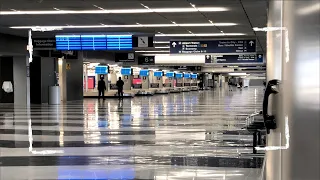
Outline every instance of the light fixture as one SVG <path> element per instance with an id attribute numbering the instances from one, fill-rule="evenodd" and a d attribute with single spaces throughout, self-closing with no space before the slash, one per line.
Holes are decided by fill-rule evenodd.
<path id="1" fill-rule="evenodd" d="M 102 9 L 96 10 L 61 10 L 35 11 L 0 11 L 0 15 L 51 15 L 72 14 L 120 14 L 147 13 L 151 13 L 155 12 L 158 13 L 171 13 L 192 12 L 196 12 L 200 11 L 201 12 L 216 12 L 227 11 L 230 9 L 223 7 L 201 7 L 196 9 L 192 7 L 190 8 L 156 8 L 151 10 L 148 6 L 143 6 L 146 8 L 140 9 L 116 9 L 110 10 L 106 9 L 100 10 Z"/>
<path id="2" fill-rule="evenodd" d="M 228 73 L 229 75 L 234 76 L 246 76 L 248 74 L 244 73 Z"/>
<path id="3" fill-rule="evenodd" d="M 234 26 L 238 24 L 234 23 L 213 23 L 215 24 L 207 23 L 197 23 L 177 24 L 145 24 L 135 23 L 137 24 L 125 25 L 107 25 L 103 24 L 97 25 L 74 25 L 54 26 L 13 26 L 9 28 L 16 29 L 29 29 L 36 28 L 55 29 L 84 29 L 103 28 L 137 28 L 146 27 L 144 28 L 151 27 L 173 27 L 177 26 L 186 27 L 196 27 L 215 26 Z M 159 32 L 157 33 L 161 34 L 163 33 Z"/>
<path id="4" fill-rule="evenodd" d="M 101 10 L 105 10 L 105 9 L 99 6 L 93 4 L 93 6 Z"/>
<path id="5" fill-rule="evenodd" d="M 141 53 L 168 53 L 171 51 L 166 51 L 162 50 L 164 51 L 158 50 L 159 51 L 155 50 L 149 50 L 151 51 L 145 50 L 147 51 L 136 51 L 134 52 Z"/>
<path id="6" fill-rule="evenodd" d="M 158 46 L 160 47 L 154 47 L 157 49 L 169 49 L 171 47 L 169 46 L 162 46 L 164 47 Z"/>
<path id="7" fill-rule="evenodd" d="M 191 36 L 203 37 L 212 36 L 242 36 L 247 34 L 243 33 L 201 33 L 195 34 L 195 33 L 193 34 L 157 34 L 154 36 L 161 37 L 165 36 L 172 37 L 176 37 Z"/>
<path id="8" fill-rule="evenodd" d="M 261 28 L 257 27 L 254 27 L 253 30 L 256 31 L 264 31 L 262 32 L 275 31 L 284 30 L 287 28 L 283 27 L 265 27 Z"/>
<path id="9" fill-rule="evenodd" d="M 155 41 L 152 43 L 157 44 L 169 44 L 171 42 L 169 41 Z"/>

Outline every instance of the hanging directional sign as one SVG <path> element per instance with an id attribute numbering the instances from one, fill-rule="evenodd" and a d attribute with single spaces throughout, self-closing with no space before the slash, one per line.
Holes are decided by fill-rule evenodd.
<path id="1" fill-rule="evenodd" d="M 138 65 L 154 65 L 155 63 L 155 56 L 139 56 L 138 59 Z"/>
<path id="2" fill-rule="evenodd" d="M 236 64 L 241 63 L 263 63 L 263 55 L 259 54 L 258 55 L 254 54 L 241 54 L 237 55 L 216 55 L 210 56 L 212 55 L 206 55 L 205 58 L 205 63 L 221 63 L 219 64 L 226 63 L 232 63 Z"/>
<path id="3" fill-rule="evenodd" d="M 256 52 L 256 40 L 252 39 L 250 40 L 216 40 L 194 41 L 170 41 L 170 53 L 173 54 L 181 54 L 202 53 L 252 53 Z"/>

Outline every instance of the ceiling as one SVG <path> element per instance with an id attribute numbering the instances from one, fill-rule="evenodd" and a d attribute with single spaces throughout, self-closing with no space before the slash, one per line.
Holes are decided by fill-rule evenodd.
<path id="1" fill-rule="evenodd" d="M 201 27 L 197 26 L 187 27 L 176 26 L 172 27 L 139 27 L 115 28 L 73 29 L 69 29 L 61 31 L 50 32 L 46 32 L 45 35 L 52 35 L 52 33 L 77 32 L 129 32 L 136 33 L 169 34 L 186 34 L 211 33 L 239 33 L 243 33 L 247 35 L 240 37 L 256 37 L 258 41 L 257 47 L 257 51 L 261 52 L 265 52 L 266 46 L 266 34 L 262 32 L 253 32 L 252 27 L 265 27 L 267 22 L 267 0 L 4 0 L 0 2 L 0 11 L 38 11 L 73 10 L 77 11 L 84 10 L 97 10 L 104 9 L 108 10 L 123 9 L 144 9 L 147 5 L 150 9 L 163 8 L 193 8 L 191 4 L 195 4 L 196 8 L 209 7 L 220 7 L 227 8 L 229 11 L 215 12 L 165 12 L 104 14 L 70 14 L 48 15 L 0 15 L 0 33 L 22 36 L 27 36 L 27 30 L 15 29 L 10 29 L 11 26 L 57 26 L 98 25 L 102 24 L 107 25 L 122 25 L 151 24 L 172 24 L 173 22 L 179 24 L 202 23 L 209 23 L 210 20 L 214 23 L 235 23 L 238 25 L 232 26 L 211 26 Z M 156 41 L 167 41 L 171 39 L 178 39 L 175 37 L 168 37 L 156 37 Z M 198 38 L 219 38 L 216 36 L 214 37 L 195 37 Z M 179 39 L 186 38 L 191 38 L 186 36 L 177 38 Z M 166 44 L 160 44 L 162 48 Z M 230 38 L 227 36 L 221 36 L 225 38 Z"/>

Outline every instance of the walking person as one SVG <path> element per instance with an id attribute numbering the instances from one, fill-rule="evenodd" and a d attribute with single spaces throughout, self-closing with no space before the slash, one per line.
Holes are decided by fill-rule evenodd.
<path id="1" fill-rule="evenodd" d="M 103 100 L 105 100 L 105 96 L 104 95 L 106 88 L 106 84 L 104 80 L 104 77 L 100 77 L 100 81 L 98 83 L 98 92 L 99 92 L 98 96 L 99 100 L 102 95 Z"/>
<path id="2" fill-rule="evenodd" d="M 239 82 L 240 90 L 242 90 L 243 84 L 244 83 L 240 80 Z"/>
<path id="3" fill-rule="evenodd" d="M 116 84 L 116 85 L 118 89 L 118 94 L 120 100 L 120 98 L 123 99 L 123 89 L 124 83 L 121 78 L 120 76 L 119 79 Z"/>
<path id="4" fill-rule="evenodd" d="M 228 81 L 229 91 L 233 91 L 232 88 L 232 82 L 230 78 Z"/>

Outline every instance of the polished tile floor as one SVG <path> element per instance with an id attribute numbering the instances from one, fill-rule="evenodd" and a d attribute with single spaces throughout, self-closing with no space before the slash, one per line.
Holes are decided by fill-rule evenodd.
<path id="1" fill-rule="evenodd" d="M 51 179 L 88 179 L 129 180 L 224 180 L 259 180 L 263 158 L 242 156 L 241 153 L 252 153 L 252 136 L 246 131 L 241 128 L 245 126 L 245 116 L 261 109 L 263 89 L 259 87 L 246 89 L 229 92 L 223 89 L 218 89 L 214 91 L 188 92 L 179 94 L 157 95 L 150 97 L 138 97 L 121 101 L 114 99 L 109 99 L 105 101 L 89 100 L 74 102 L 58 106 L 36 105 L 28 109 L 22 106 L 0 105 L 0 180 L 26 179 L 30 180 Z"/>

